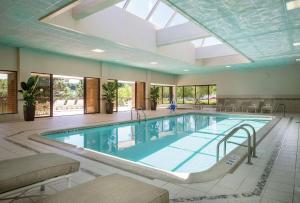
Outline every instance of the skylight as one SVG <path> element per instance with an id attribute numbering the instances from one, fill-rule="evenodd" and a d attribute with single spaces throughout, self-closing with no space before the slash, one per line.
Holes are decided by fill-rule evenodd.
<path id="1" fill-rule="evenodd" d="M 149 14 L 153 8 L 157 1 L 158 0 L 130 0 L 130 1 L 126 9 L 129 12 L 143 19 L 147 19 L 146 18 Z"/>
<path id="2" fill-rule="evenodd" d="M 160 0 L 159 4 L 151 17 L 150 16 L 149 22 L 150 22 L 157 26 L 157 28 L 164 28 L 167 23 L 174 13 L 175 11 L 168 6 L 164 3 L 161 1 Z"/>
<path id="3" fill-rule="evenodd" d="M 223 43 L 214 37 L 208 37 L 207 39 L 206 37 L 203 43 L 203 47 L 211 46 L 221 44 Z"/>
<path id="4" fill-rule="evenodd" d="M 122 1 L 116 4 L 115 5 L 120 8 L 124 8 L 126 1 L 127 0 L 123 0 L 125 1 Z"/>
<path id="5" fill-rule="evenodd" d="M 126 9 L 126 11 L 138 17 L 148 21 L 149 22 L 154 25 L 156 29 L 162 29 L 168 27 L 170 27 L 182 24 L 189 22 L 189 20 L 179 13 L 177 13 L 174 9 L 170 7 L 162 1 L 160 0 L 124 0 L 114 5 L 122 9 Z"/>
<path id="6" fill-rule="evenodd" d="M 203 47 L 207 47 L 216 45 L 223 44 L 223 43 L 214 37 L 210 36 L 212 37 L 203 38 L 191 41 L 194 44 L 195 48 Z"/>
<path id="7" fill-rule="evenodd" d="M 191 41 L 194 45 L 196 48 L 201 47 L 203 43 L 203 40 L 205 39 L 199 39 Z"/>
<path id="8" fill-rule="evenodd" d="M 170 27 L 182 24 L 189 22 L 189 20 L 180 14 L 178 13 L 176 13 L 176 14 L 169 24 L 168 27 Z"/>

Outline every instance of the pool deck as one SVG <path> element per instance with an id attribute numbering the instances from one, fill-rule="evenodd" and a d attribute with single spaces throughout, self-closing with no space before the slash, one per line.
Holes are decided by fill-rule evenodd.
<path id="1" fill-rule="evenodd" d="M 0 123 L 0 160 L 24 156 L 42 152 L 53 152 L 65 155 L 80 161 L 81 165 L 81 170 L 72 176 L 72 186 L 76 185 L 93 179 L 98 176 L 104 176 L 109 174 L 116 173 L 132 177 L 145 182 L 167 189 L 170 193 L 171 202 L 300 202 L 300 164 L 299 129 L 300 115 L 288 115 L 289 117 L 282 118 L 279 123 L 275 126 L 258 146 L 257 151 L 258 158 L 253 159 L 253 165 L 248 165 L 244 162 L 232 174 L 227 174 L 223 177 L 209 182 L 190 184 L 176 184 L 156 179 L 150 179 L 127 172 L 53 147 L 30 140 L 28 137 L 41 131 L 68 128 L 72 128 L 80 126 L 93 125 L 130 120 L 130 112 L 122 112 L 111 115 L 101 114 L 69 116 L 37 119 L 33 122 L 6 122 Z M 47 185 L 44 194 L 53 194 L 67 188 L 67 181 L 61 179 L 61 181 Z M 161 109 L 157 111 L 146 111 L 147 117 L 168 115 L 170 111 Z M 38 198 L 28 198 L 14 202 L 34 202 Z M 25 194 L 39 194 L 39 187 L 30 191 Z M 183 113 L 189 111 L 179 110 Z"/>

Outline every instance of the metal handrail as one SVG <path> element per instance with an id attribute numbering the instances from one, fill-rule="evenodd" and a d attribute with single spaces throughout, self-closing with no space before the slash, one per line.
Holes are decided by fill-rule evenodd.
<path id="1" fill-rule="evenodd" d="M 224 142 L 224 157 L 226 154 L 226 148 L 227 140 L 237 132 L 240 130 L 244 130 L 247 134 L 248 138 L 248 146 L 240 144 L 241 146 L 245 146 L 248 147 L 248 157 L 247 164 L 252 164 L 251 161 L 252 148 L 251 145 L 251 136 L 249 131 L 245 127 L 239 126 L 240 127 L 235 128 L 228 134 L 222 139 L 218 142 L 217 147 L 217 155 L 216 157 L 218 163 L 219 159 L 219 148 L 222 142 Z"/>
<path id="2" fill-rule="evenodd" d="M 252 153 L 252 157 L 253 157 L 257 158 L 256 151 L 256 131 L 254 127 L 252 125 L 248 124 L 243 124 L 238 127 L 250 127 L 252 129 L 253 133 L 253 140 Z"/>
<path id="3" fill-rule="evenodd" d="M 145 122 L 147 118 L 146 114 L 143 109 L 139 108 L 138 109 L 134 107 L 132 107 L 131 112 L 131 120 L 133 120 L 133 110 L 137 111 L 136 112 L 136 117 L 139 121 L 140 123 L 141 119 L 140 110 L 142 112 L 144 116 L 144 118 Z"/>
<path id="4" fill-rule="evenodd" d="M 286 114 L 286 108 L 285 104 L 278 104 L 275 110 L 275 113 L 278 111 L 279 107 L 282 107 L 282 112 L 281 112 L 284 118 Z"/>
<path id="5" fill-rule="evenodd" d="M 133 110 L 137 110 L 135 109 L 137 108 L 133 107 L 131 109 L 131 120 L 133 120 Z"/>

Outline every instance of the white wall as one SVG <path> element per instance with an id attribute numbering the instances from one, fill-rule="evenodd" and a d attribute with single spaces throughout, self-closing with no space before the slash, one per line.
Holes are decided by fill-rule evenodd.
<path id="1" fill-rule="evenodd" d="M 283 67 L 263 68 L 241 70 L 230 70 L 222 72 L 211 73 L 201 74 L 196 74 L 181 76 L 178 77 L 177 85 L 185 85 L 194 84 L 198 85 L 213 84 L 217 84 L 217 93 L 219 97 L 296 97 L 300 98 L 300 64 Z"/>
<path id="2" fill-rule="evenodd" d="M 0 46 L 0 69 L 3 70 L 9 70 L 16 71 L 17 69 L 18 59 L 17 61 L 18 55 L 18 50 L 15 48 L 4 46 Z"/>
<path id="3" fill-rule="evenodd" d="M 26 48 L 13 48 L 0 45 L 0 70 L 14 70 L 18 71 L 18 82 L 27 80 L 32 72 L 44 73 L 48 73 L 60 75 L 83 77 L 96 77 L 101 78 L 102 85 L 108 79 L 113 79 L 129 81 L 138 81 L 146 83 L 146 95 L 148 95 L 150 83 L 176 84 L 177 76 L 153 71 L 145 69 L 126 66 L 118 64 L 104 63 L 92 60 L 91 60 L 63 55 Z M 7 120 L 14 120 L 23 117 L 22 111 L 23 113 L 21 95 L 19 95 L 18 110 L 19 114 L 7 115 L 0 115 L 0 121 Z"/>

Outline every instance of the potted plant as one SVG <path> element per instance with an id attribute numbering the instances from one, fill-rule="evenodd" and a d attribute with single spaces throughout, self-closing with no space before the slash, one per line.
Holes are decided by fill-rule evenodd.
<path id="1" fill-rule="evenodd" d="M 28 82 L 21 82 L 21 88 L 23 89 L 18 91 L 21 93 L 22 93 L 23 99 L 25 102 L 23 106 L 24 116 L 24 120 L 27 121 L 33 121 L 35 116 L 35 109 L 36 101 L 36 97 L 39 93 L 38 89 L 37 91 L 37 86 L 39 79 L 39 77 L 37 76 L 32 76 L 26 81 Z"/>
<path id="2" fill-rule="evenodd" d="M 117 81 L 113 81 L 115 82 L 108 82 L 102 85 L 103 91 L 103 99 L 106 100 L 106 112 L 107 114 L 111 114 L 113 113 L 114 103 L 113 103 L 116 98 L 117 91 L 118 87 L 118 85 Z"/>
<path id="3" fill-rule="evenodd" d="M 157 106 L 157 101 L 159 98 L 159 87 L 151 87 L 150 90 L 150 94 L 151 106 L 151 110 L 156 110 Z"/>

